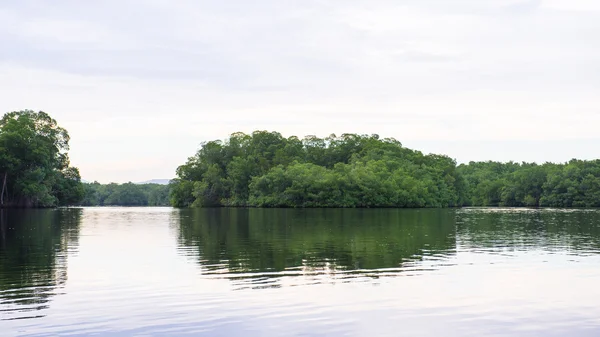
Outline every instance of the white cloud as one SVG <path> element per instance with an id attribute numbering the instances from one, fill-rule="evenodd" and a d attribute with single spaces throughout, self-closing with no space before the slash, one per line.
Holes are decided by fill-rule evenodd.
<path id="1" fill-rule="evenodd" d="M 270 1 L 246 2 L 201 2 L 133 1 L 47 5 L 40 1 L 0 4 L 0 39 L 5 51 L 0 57 L 0 110 L 7 111 L 28 108 L 46 110 L 72 133 L 72 163 L 79 166 L 86 179 L 125 181 L 172 177 L 175 167 L 193 154 L 201 141 L 225 137 L 233 131 L 279 130 L 285 135 L 327 134 L 349 132 L 372 133 L 394 137 L 406 143 L 473 141 L 553 141 L 594 137 L 600 109 L 597 89 L 600 84 L 600 22 L 586 11 L 555 10 L 566 2 L 459 0 L 451 3 L 430 0 L 400 3 L 396 1 L 307 1 L 300 3 Z M 469 157 L 469 147 L 449 148 L 451 154 L 463 158 Z M 550 160 L 570 157 L 567 149 Z M 147 163 L 132 172 L 131 162 Z M 532 158 L 543 150 L 530 149 Z"/>
<path id="2" fill-rule="evenodd" d="M 595 0 L 543 0 L 543 6 L 555 9 L 563 10 L 580 11 L 600 11 L 600 3 Z"/>

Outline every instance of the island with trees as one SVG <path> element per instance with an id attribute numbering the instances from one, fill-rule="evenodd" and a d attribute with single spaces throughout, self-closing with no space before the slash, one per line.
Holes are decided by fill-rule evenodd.
<path id="1" fill-rule="evenodd" d="M 546 163 L 542 164 L 528 163 L 473 162 L 457 165 L 456 161 L 444 155 L 426 154 L 403 147 L 400 142 L 392 138 L 381 138 L 377 135 L 346 134 L 321 138 L 314 136 L 285 138 L 278 132 L 257 131 L 250 134 L 234 133 L 225 141 L 211 141 L 204 143 L 195 155 L 177 169 L 177 178 L 172 181 L 170 194 L 171 204 L 176 207 L 213 207 L 217 206 L 252 207 L 394 207 L 407 208 L 479 206 L 536 207 L 600 207 L 600 160 L 587 161 L 574 159 L 564 164 Z"/>
<path id="2" fill-rule="evenodd" d="M 346 208 L 385 207 L 404 208 L 482 206 L 532 207 L 600 207 L 600 160 L 572 160 L 566 163 L 473 162 L 457 165 L 455 160 L 445 155 L 427 154 L 407 148 L 394 138 L 381 138 L 377 135 L 346 134 L 321 138 L 314 136 L 284 138 L 279 132 L 256 131 L 251 134 L 234 133 L 225 141 L 216 140 L 203 143 L 198 152 L 176 170 L 177 177 L 168 185 L 150 184 L 115 184 L 83 183 L 78 169 L 69 165 L 69 133 L 46 113 L 24 110 L 5 114 L 0 121 L 0 207 L 116 206 L 233 207 L 335 207 Z"/>

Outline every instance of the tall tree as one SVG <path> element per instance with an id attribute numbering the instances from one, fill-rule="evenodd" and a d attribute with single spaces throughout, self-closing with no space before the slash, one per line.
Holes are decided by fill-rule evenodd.
<path id="1" fill-rule="evenodd" d="M 74 203 L 83 196 L 83 191 L 78 170 L 69 166 L 68 152 L 70 139 L 67 131 L 58 125 L 56 121 L 46 113 L 41 111 L 24 110 L 6 113 L 0 121 L 0 172 L 2 176 L 2 185 L 0 201 L 1 206 L 34 207 L 49 207 Z"/>

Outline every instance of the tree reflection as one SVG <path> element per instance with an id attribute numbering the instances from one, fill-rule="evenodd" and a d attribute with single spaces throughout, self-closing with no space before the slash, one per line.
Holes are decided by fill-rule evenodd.
<path id="1" fill-rule="evenodd" d="M 0 210 L 0 230 L 1 234 L 0 251 L 0 310 L 3 311 L 2 319 L 19 319 L 43 316 L 38 311 L 48 308 L 50 300 L 57 292 L 57 288 L 63 287 L 67 279 L 67 252 L 77 246 L 82 209 L 30 210 L 10 210 Z"/>
<path id="2" fill-rule="evenodd" d="M 238 283 L 250 280 L 258 287 L 280 286 L 279 278 L 285 278 L 293 284 L 298 277 L 310 277 L 301 282 L 319 283 L 333 277 L 338 279 L 391 276 L 410 271 L 418 272 L 423 259 L 433 260 L 444 259 L 455 251 L 455 219 L 454 210 L 343 209 L 235 209 L 221 208 L 181 210 L 179 232 L 181 248 L 188 253 L 193 246 L 206 275 L 228 278 Z"/>
<path id="3" fill-rule="evenodd" d="M 600 252 L 600 228 L 598 224 L 600 217 L 600 210 L 592 209 L 536 209 L 516 208 L 506 209 L 484 208 L 471 208 L 457 211 L 457 239 L 464 249 L 475 250 L 480 250 L 488 252 L 499 251 L 524 251 L 534 249 L 549 251 L 571 251 L 579 254 Z"/>

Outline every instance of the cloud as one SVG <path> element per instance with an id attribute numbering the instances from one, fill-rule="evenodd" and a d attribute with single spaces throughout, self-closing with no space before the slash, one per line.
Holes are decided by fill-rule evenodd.
<path id="1" fill-rule="evenodd" d="M 561 0 L 543 0 L 543 6 L 549 8 L 561 10 L 572 11 L 582 11 L 586 12 L 593 11 L 600 11 L 600 2 L 593 0 L 571 0 L 567 1 Z"/>
<path id="2" fill-rule="evenodd" d="M 297 135 L 353 132 L 376 133 L 406 142 L 505 141 L 562 140 L 593 137 L 600 113 L 600 100 L 596 94 L 600 81 L 600 28 L 593 1 L 476 0 L 442 1 L 324 1 L 282 2 L 273 0 L 212 2 L 151 0 L 85 2 L 64 0 L 54 3 L 31 1 L 4 1 L 0 6 L 0 42 L 1 110 L 6 111 L 30 108 L 44 110 L 56 117 L 72 133 L 72 162 L 80 167 L 86 179 L 126 181 L 168 177 L 204 140 L 226 137 L 230 132 L 266 129 Z M 132 177 L 130 169 L 120 164 L 131 160 L 149 163 Z M 449 151 L 463 158 L 469 157 L 469 147 L 458 145 Z M 560 158 L 570 157 L 565 148 Z M 531 157 L 541 151 L 531 149 Z"/>

